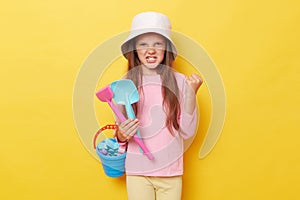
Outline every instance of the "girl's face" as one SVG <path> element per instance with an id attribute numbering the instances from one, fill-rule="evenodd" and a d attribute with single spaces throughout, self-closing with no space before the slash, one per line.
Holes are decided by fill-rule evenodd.
<path id="1" fill-rule="evenodd" d="M 166 45 L 166 39 L 162 36 L 158 34 L 154 33 L 147 33 L 142 35 L 141 35 L 136 38 L 136 48 L 138 57 L 141 62 L 146 68 L 150 69 L 154 69 L 163 61 Z"/>

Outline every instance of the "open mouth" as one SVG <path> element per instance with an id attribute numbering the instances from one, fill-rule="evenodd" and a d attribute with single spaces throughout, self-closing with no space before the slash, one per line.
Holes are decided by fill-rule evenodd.
<path id="1" fill-rule="evenodd" d="M 146 57 L 147 63 L 151 63 L 149 64 L 154 63 L 155 63 L 157 59 L 157 57 L 153 56 L 148 56 Z"/>

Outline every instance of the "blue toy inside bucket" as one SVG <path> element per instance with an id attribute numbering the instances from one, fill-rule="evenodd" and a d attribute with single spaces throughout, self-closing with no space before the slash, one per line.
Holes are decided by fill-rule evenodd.
<path id="1" fill-rule="evenodd" d="M 97 147 L 96 150 L 96 151 L 101 160 L 104 171 L 107 176 L 114 177 L 119 177 L 123 175 L 125 171 L 125 164 L 126 152 L 122 154 L 113 156 L 106 154 L 108 155 L 104 155 Z M 111 137 L 109 140 L 113 140 Z M 102 142 L 104 142 L 103 140 Z"/>

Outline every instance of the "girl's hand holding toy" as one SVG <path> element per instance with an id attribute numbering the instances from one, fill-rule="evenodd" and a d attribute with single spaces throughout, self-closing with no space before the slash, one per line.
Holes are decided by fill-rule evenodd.
<path id="1" fill-rule="evenodd" d="M 135 135 L 137 131 L 139 126 L 139 122 L 138 119 L 127 119 L 127 120 L 123 122 L 118 125 L 118 128 L 116 132 L 117 137 L 120 142 L 127 142 Z"/>

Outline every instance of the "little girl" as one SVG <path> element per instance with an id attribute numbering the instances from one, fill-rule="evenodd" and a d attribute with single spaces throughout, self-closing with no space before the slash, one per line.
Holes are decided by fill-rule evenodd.
<path id="1" fill-rule="evenodd" d="M 121 48 L 123 54 L 128 61 L 128 72 L 126 78 L 132 80 L 136 85 L 139 91 L 140 101 L 133 106 L 138 119 L 129 119 L 119 124 L 119 128 L 116 133 L 117 138 L 122 147 L 127 147 L 126 165 L 125 163 L 127 191 L 129 200 L 181 200 L 183 165 L 183 140 L 191 137 L 196 133 L 197 119 L 197 112 L 195 95 L 202 83 L 201 79 L 198 75 L 194 74 L 190 77 L 186 77 L 172 69 L 172 64 L 177 54 L 176 46 L 170 38 L 171 26 L 169 19 L 164 14 L 153 12 L 144 12 L 135 16 L 133 20 L 130 35 L 122 45 Z M 156 159 L 150 161 L 146 156 L 142 154 L 137 144 L 131 139 L 138 129 L 140 131 L 140 135 L 144 143 Z"/>

